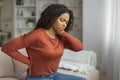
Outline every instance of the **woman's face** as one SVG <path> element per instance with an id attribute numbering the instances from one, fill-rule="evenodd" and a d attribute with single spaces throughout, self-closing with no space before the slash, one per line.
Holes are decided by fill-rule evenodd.
<path id="1" fill-rule="evenodd" d="M 55 34 L 58 34 L 64 31 L 67 26 L 67 25 L 69 21 L 70 16 L 69 15 L 68 13 L 64 13 L 60 15 L 53 24 L 52 26 L 53 30 L 57 33 Z"/>

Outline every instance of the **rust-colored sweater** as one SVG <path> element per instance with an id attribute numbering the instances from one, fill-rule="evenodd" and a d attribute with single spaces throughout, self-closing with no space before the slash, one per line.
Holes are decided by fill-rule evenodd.
<path id="1" fill-rule="evenodd" d="M 8 55 L 17 60 L 30 66 L 29 71 L 31 71 L 32 72 L 28 72 L 33 76 L 44 75 L 49 75 L 56 71 L 57 71 L 60 60 L 64 50 L 64 48 L 68 48 L 72 50 L 77 51 L 81 50 L 83 47 L 80 41 L 66 32 L 65 32 L 60 36 L 58 36 L 54 39 L 48 36 L 44 30 L 45 29 L 37 29 L 19 37 L 17 37 L 9 41 L 2 46 L 2 51 L 6 53 Z M 26 48 L 28 56 L 29 57 L 27 57 L 19 52 L 18 51 L 19 49 L 23 49 L 21 48 Z"/>

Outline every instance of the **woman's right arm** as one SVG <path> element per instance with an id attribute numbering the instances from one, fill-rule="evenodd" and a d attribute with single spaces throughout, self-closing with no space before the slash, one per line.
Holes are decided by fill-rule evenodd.
<path id="1" fill-rule="evenodd" d="M 21 49 L 26 47 L 26 46 L 22 37 L 22 36 L 15 38 L 7 42 L 2 46 L 1 50 L 8 55 L 17 60 L 28 65 L 30 65 L 30 61 L 29 61 L 28 57 L 27 57 L 19 52 L 18 53 L 18 49 Z"/>

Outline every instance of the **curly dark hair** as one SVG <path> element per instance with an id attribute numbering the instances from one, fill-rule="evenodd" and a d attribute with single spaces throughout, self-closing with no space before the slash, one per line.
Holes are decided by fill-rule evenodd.
<path id="1" fill-rule="evenodd" d="M 41 14 L 41 17 L 39 18 L 35 28 L 34 29 L 34 30 L 39 28 L 50 29 L 50 28 L 54 22 L 60 15 L 64 13 L 68 13 L 70 16 L 70 18 L 67 26 L 65 30 L 67 32 L 71 30 L 73 26 L 74 20 L 74 18 L 72 10 L 68 9 L 65 5 L 61 4 L 53 4 L 49 5 Z"/>

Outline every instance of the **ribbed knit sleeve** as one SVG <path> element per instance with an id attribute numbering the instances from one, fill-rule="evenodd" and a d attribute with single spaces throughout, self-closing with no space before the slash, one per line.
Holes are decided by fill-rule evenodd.
<path id="1" fill-rule="evenodd" d="M 83 46 L 80 40 L 79 40 L 68 33 L 66 32 L 65 32 L 61 35 L 64 43 L 65 48 L 68 48 L 75 51 L 78 51 L 83 49 Z"/>
<path id="2" fill-rule="evenodd" d="M 35 41 L 36 36 L 34 32 L 32 31 L 19 37 L 17 37 L 7 42 L 2 46 L 1 50 L 8 55 L 17 60 L 23 63 L 30 65 L 30 61 L 29 61 L 28 57 L 27 57 L 18 51 L 18 50 L 24 48 L 28 48 L 31 44 L 35 44 L 33 43 L 37 41 Z"/>
<path id="3" fill-rule="evenodd" d="M 17 60 L 26 64 L 30 65 L 30 62 L 28 58 L 19 52 L 18 53 L 18 49 L 25 48 L 25 45 L 23 40 L 22 37 L 19 37 L 15 38 L 9 41 L 2 46 L 1 50 L 8 55 Z"/>

